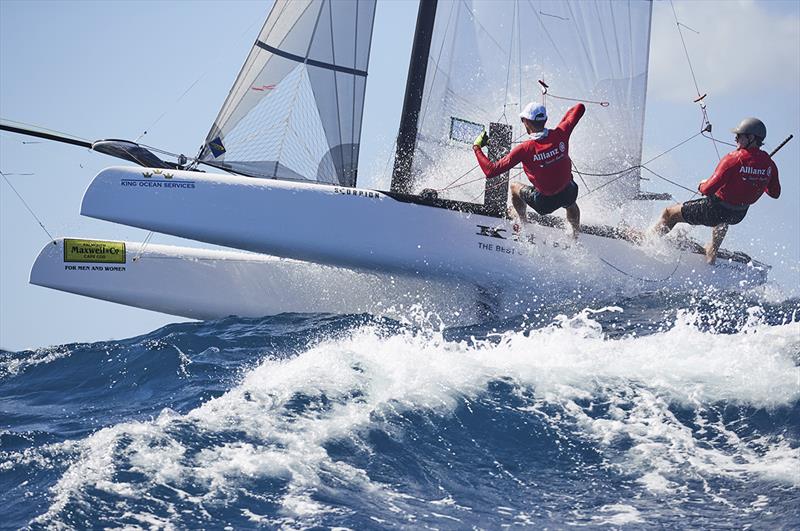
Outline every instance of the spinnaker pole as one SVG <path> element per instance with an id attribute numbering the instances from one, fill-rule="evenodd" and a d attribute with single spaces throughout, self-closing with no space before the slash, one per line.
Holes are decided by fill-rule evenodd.
<path id="1" fill-rule="evenodd" d="M 391 192 L 410 193 L 413 189 L 413 181 L 411 171 L 424 86 L 438 0 L 420 0 L 415 33 L 413 43 L 403 107 L 397 141 L 397 145 L 391 185 Z"/>

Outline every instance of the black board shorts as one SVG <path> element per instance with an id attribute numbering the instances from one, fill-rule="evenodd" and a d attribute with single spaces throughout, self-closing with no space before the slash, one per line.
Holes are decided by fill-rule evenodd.
<path id="1" fill-rule="evenodd" d="M 719 199 L 715 196 L 710 196 L 695 200 L 684 202 L 681 207 L 681 215 L 686 222 L 691 225 L 699 225 L 713 227 L 722 224 L 735 225 L 742 221 L 745 217 L 749 207 L 738 208 L 734 209 L 727 206 Z"/>
<path id="2" fill-rule="evenodd" d="M 573 180 L 560 192 L 551 196 L 547 196 L 542 194 L 532 186 L 528 185 L 523 187 L 520 192 L 520 195 L 524 201 L 540 215 L 550 214 L 560 208 L 566 208 L 574 205 L 578 195 L 578 186 Z"/>

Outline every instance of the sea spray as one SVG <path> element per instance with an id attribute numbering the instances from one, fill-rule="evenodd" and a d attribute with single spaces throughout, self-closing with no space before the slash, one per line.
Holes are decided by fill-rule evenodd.
<path id="1" fill-rule="evenodd" d="M 98 386 L 90 392 L 109 399 L 88 409 L 90 394 L 71 410 L 79 420 L 83 409 L 101 420 L 72 426 L 67 434 L 36 434 L 24 415 L 10 418 L 11 431 L 3 432 L 0 473 L 12 499 L 32 500 L 8 512 L 16 524 L 81 526 L 93 521 L 112 526 L 210 527 L 279 526 L 418 527 L 600 525 L 671 526 L 692 517 L 696 523 L 770 522 L 783 527 L 797 521 L 798 430 L 800 323 L 790 318 L 797 304 L 739 306 L 726 313 L 702 297 L 687 307 L 654 304 L 658 296 L 645 300 L 622 300 L 613 305 L 560 313 L 555 305 L 544 324 L 520 317 L 511 330 L 505 321 L 458 329 L 444 329 L 434 316 L 421 311 L 405 323 L 361 317 L 294 316 L 175 325 L 146 337 L 115 344 L 73 345 L 69 354 L 20 367 L 2 381 L 8 398 L 31 412 L 21 387 L 59 372 L 73 376 L 96 372 L 121 398 Z M 15 423 L 27 430 L 10 451 Z"/>

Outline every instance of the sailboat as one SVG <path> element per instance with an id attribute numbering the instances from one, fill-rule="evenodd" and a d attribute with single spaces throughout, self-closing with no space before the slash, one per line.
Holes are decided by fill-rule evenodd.
<path id="1" fill-rule="evenodd" d="M 764 283 L 770 268 L 742 253 L 721 251 L 716 267 L 707 267 L 700 244 L 687 239 L 642 246 L 641 235 L 625 226 L 584 225 L 577 243 L 565 232 L 561 217 L 537 217 L 523 234 L 515 234 L 507 214 L 509 176 L 484 180 L 465 141 L 488 125 L 490 158 L 500 158 L 522 135 L 515 116 L 539 87 L 558 87 L 560 93 L 594 104 L 572 136 L 572 155 L 586 195 L 612 209 L 663 195 L 642 192 L 640 169 L 652 3 L 589 3 L 476 0 L 420 2 L 390 190 L 358 188 L 358 160 L 364 99 L 376 2 L 372 0 L 277 0 L 196 158 L 167 161 L 134 142 L 107 139 L 84 146 L 140 165 L 109 168 L 98 173 L 82 197 L 82 215 L 237 250 L 220 251 L 63 237 L 44 247 L 30 273 L 34 284 L 170 314 L 196 318 L 267 315 L 289 311 L 389 313 L 421 301 L 437 303 L 443 316 L 476 317 L 487 307 L 503 307 L 503 292 L 542 294 L 557 290 L 691 288 L 706 285 L 737 288 Z M 546 91 L 543 95 L 553 117 L 574 103 Z M 522 44 L 533 31 L 541 44 L 533 51 Z M 29 134 L 41 134 L 3 124 L 3 129 Z"/>

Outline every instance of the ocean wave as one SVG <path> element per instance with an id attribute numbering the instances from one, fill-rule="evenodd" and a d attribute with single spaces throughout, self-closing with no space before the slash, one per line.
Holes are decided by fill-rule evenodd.
<path id="1" fill-rule="evenodd" d="M 0 482 L 6 487 L 1 504 L 10 508 L 15 498 L 30 500 L 9 512 L 15 525 L 80 527 L 91 522 L 112 526 L 202 527 L 259 525 L 280 527 L 343 526 L 359 528 L 527 525 L 674 526 L 691 517 L 694 525 L 747 522 L 786 527 L 800 521 L 794 502 L 800 485 L 800 328 L 795 300 L 774 305 L 740 305 L 728 312 L 706 299 L 682 307 L 654 303 L 626 299 L 617 305 L 568 313 L 549 312 L 452 330 L 429 325 L 432 316 L 421 313 L 408 324 L 362 316 L 294 316 L 172 325 L 148 335 L 120 342 L 70 346 L 47 360 L 36 352 L 26 366 L 19 353 L 2 361 L 14 364 L 1 381 L 5 397 L 17 406 L 0 438 Z M 22 390 L 39 382 L 43 389 L 34 398 Z M 61 419 L 55 408 L 60 406 L 72 419 Z"/>

